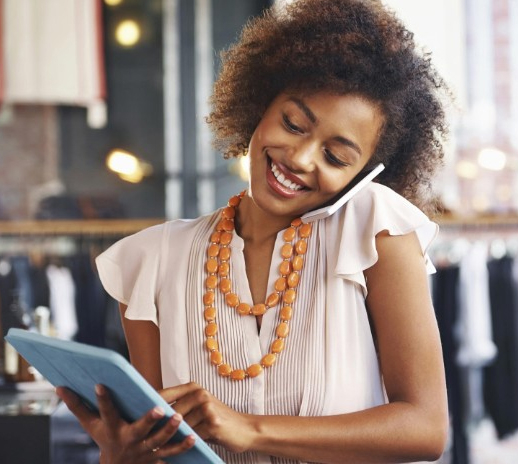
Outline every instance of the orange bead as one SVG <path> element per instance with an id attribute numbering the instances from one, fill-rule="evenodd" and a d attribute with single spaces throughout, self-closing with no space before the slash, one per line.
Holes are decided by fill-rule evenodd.
<path id="1" fill-rule="evenodd" d="M 249 315 L 251 312 L 251 308 L 249 304 L 245 303 L 240 303 L 237 307 L 236 309 L 239 314 L 243 316 Z"/>
<path id="2" fill-rule="evenodd" d="M 302 270 L 304 261 L 302 256 L 298 255 L 297 255 L 293 257 L 292 262 L 292 267 L 294 271 L 298 271 Z"/>
<path id="3" fill-rule="evenodd" d="M 234 224 L 233 220 L 227 219 L 222 219 L 220 222 L 221 226 L 221 230 L 226 231 L 233 231 L 234 229 Z"/>
<path id="4" fill-rule="evenodd" d="M 211 244 L 208 248 L 207 253 L 209 257 L 213 258 L 218 256 L 220 249 L 219 245 L 215 244 Z"/>
<path id="5" fill-rule="evenodd" d="M 220 243 L 221 232 L 214 232 L 211 234 L 210 241 L 212 243 L 216 243 L 214 244 Z"/>
<path id="6" fill-rule="evenodd" d="M 295 227 L 299 227 L 302 223 L 302 222 L 301 218 L 297 218 L 295 219 L 291 222 L 291 226 Z"/>
<path id="7" fill-rule="evenodd" d="M 266 310 L 266 308 L 265 304 L 257 304 L 252 307 L 252 314 L 255 316 L 259 316 L 265 314 Z"/>
<path id="8" fill-rule="evenodd" d="M 218 273 L 221 277 L 225 277 L 228 276 L 230 269 L 230 265 L 226 262 L 224 262 L 220 264 L 218 268 Z"/>
<path id="9" fill-rule="evenodd" d="M 293 289 L 291 288 L 287 290 L 286 291 L 283 296 L 283 302 L 289 304 L 293 303 L 295 301 L 296 295 L 296 291 Z"/>
<path id="10" fill-rule="evenodd" d="M 216 323 L 212 322 L 210 324 L 209 322 L 205 328 L 205 333 L 207 337 L 212 337 L 217 333 L 218 329 L 218 327 Z"/>
<path id="11" fill-rule="evenodd" d="M 246 376 L 246 374 L 244 370 L 240 369 L 236 369 L 231 372 L 230 377 L 233 380 L 244 380 Z"/>
<path id="12" fill-rule="evenodd" d="M 262 371 L 263 370 L 261 365 L 259 364 L 253 364 L 249 366 L 246 371 L 247 375 L 251 378 L 257 377 Z"/>
<path id="13" fill-rule="evenodd" d="M 285 259 L 290 259 L 293 254 L 293 246 L 290 244 L 284 244 L 281 249 L 281 256 Z"/>
<path id="14" fill-rule="evenodd" d="M 210 355 L 210 362 L 215 365 L 217 365 L 221 364 L 223 359 L 222 354 L 218 351 L 212 351 Z"/>
<path id="15" fill-rule="evenodd" d="M 283 237 L 284 241 L 289 242 L 290 242 L 295 238 L 296 234 L 296 229 L 293 227 L 288 227 L 290 228 L 286 229 L 283 235 Z"/>
<path id="16" fill-rule="evenodd" d="M 214 321 L 216 317 L 216 308 L 212 307 L 209 307 L 204 310 L 204 316 L 205 320 L 210 321 Z"/>
<path id="17" fill-rule="evenodd" d="M 231 366 L 228 364 L 222 364 L 218 366 L 218 374 L 223 377 L 227 377 L 231 375 L 232 370 Z"/>
<path id="18" fill-rule="evenodd" d="M 226 231 L 222 231 L 224 232 L 221 232 L 220 243 L 223 245 L 227 245 L 231 243 L 232 239 L 232 233 Z"/>
<path id="19" fill-rule="evenodd" d="M 226 293 L 230 292 L 231 288 L 231 280 L 226 278 L 222 278 L 220 282 L 219 289 L 220 287 L 221 292 Z"/>
<path id="20" fill-rule="evenodd" d="M 276 330 L 276 335 L 280 338 L 286 338 L 289 333 L 289 325 L 285 322 L 283 322 L 279 324 Z"/>
<path id="21" fill-rule="evenodd" d="M 266 306 L 271 307 L 273 307 L 277 305 L 280 299 L 280 297 L 278 293 L 271 293 L 267 298 L 265 304 L 266 302 Z"/>
<path id="22" fill-rule="evenodd" d="M 237 207 L 239 204 L 241 200 L 241 197 L 238 195 L 234 195 L 236 196 L 231 197 L 228 202 L 229 206 Z"/>
<path id="23" fill-rule="evenodd" d="M 222 217 L 226 219 L 233 219 L 235 216 L 235 208 L 233 207 L 225 207 L 222 211 Z"/>
<path id="24" fill-rule="evenodd" d="M 311 234 L 312 229 L 312 225 L 309 223 L 304 223 L 299 229 L 299 236 L 303 238 L 306 238 L 310 236 Z"/>
<path id="25" fill-rule="evenodd" d="M 297 254 L 302 255 L 306 253 L 307 249 L 307 242 L 304 240 L 298 240 L 295 246 L 295 250 Z"/>
<path id="26" fill-rule="evenodd" d="M 290 320 L 292 317 L 292 313 L 293 311 L 291 306 L 286 306 L 283 306 L 280 312 L 279 316 L 281 320 L 286 321 Z"/>
<path id="27" fill-rule="evenodd" d="M 211 275 L 207 277 L 205 283 L 206 288 L 212 289 L 216 288 L 217 284 L 217 278 L 215 275 Z"/>
<path id="28" fill-rule="evenodd" d="M 206 268 L 207 272 L 211 273 L 211 274 L 216 272 L 218 269 L 218 264 L 217 260 L 213 258 L 209 258 L 206 263 Z"/>
<path id="29" fill-rule="evenodd" d="M 284 348 L 285 344 L 283 339 L 277 339 L 272 342 L 271 349 L 272 353 L 279 353 L 284 350 Z"/>
<path id="30" fill-rule="evenodd" d="M 220 259 L 224 261 L 228 261 L 230 257 L 230 250 L 228 247 L 224 247 L 220 250 L 219 255 Z"/>
<path id="31" fill-rule="evenodd" d="M 288 287 L 293 288 L 297 286 L 299 282 L 299 275 L 297 272 L 294 272 L 290 273 L 287 279 L 287 281 Z"/>
<path id="32" fill-rule="evenodd" d="M 291 265 L 290 261 L 282 261 L 280 265 L 279 266 L 279 271 L 282 276 L 287 276 L 291 271 Z"/>
<path id="33" fill-rule="evenodd" d="M 210 351 L 217 350 L 218 348 L 218 343 L 216 339 L 212 338 L 208 338 L 206 341 L 206 348 Z"/>
<path id="34" fill-rule="evenodd" d="M 211 291 L 207 291 L 203 296 L 203 302 L 205 306 L 208 306 L 213 305 L 215 297 L 213 292 Z"/>
<path id="35" fill-rule="evenodd" d="M 276 354 L 268 353 L 270 354 L 265 355 L 261 360 L 261 365 L 264 367 L 271 367 L 275 362 L 277 357 Z"/>
<path id="36" fill-rule="evenodd" d="M 285 290 L 287 287 L 287 282 L 285 278 L 283 277 L 281 277 L 276 280 L 275 285 L 274 287 L 277 292 L 281 292 Z"/>
<path id="37" fill-rule="evenodd" d="M 234 293 L 227 293 L 225 296 L 225 298 L 227 305 L 231 307 L 235 307 L 238 306 L 239 302 L 239 300 L 238 296 Z"/>

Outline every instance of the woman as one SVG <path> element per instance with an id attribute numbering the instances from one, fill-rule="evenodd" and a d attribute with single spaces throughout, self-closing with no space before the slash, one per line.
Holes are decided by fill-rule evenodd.
<path id="1" fill-rule="evenodd" d="M 193 446 L 193 436 L 176 445 L 166 444 L 182 418 L 229 463 L 359 462 L 405 462 L 438 459 L 444 447 L 448 424 L 440 341 L 428 290 L 426 249 L 438 229 L 415 205 L 426 207 L 425 190 L 442 157 L 441 138 L 445 134 L 443 110 L 437 93 L 443 85 L 427 58 L 418 54 L 410 32 L 376 0 L 297 0 L 284 11 L 271 11 L 247 25 L 239 42 L 225 54 L 222 71 L 214 89 L 210 119 L 218 147 L 229 156 L 241 156 L 247 149 L 252 173 L 248 190 L 230 199 L 227 207 L 193 221 L 172 221 L 119 241 L 97 259 L 100 276 L 108 292 L 119 301 L 132 363 L 178 412 L 160 432 L 150 431 L 163 412 L 156 408 L 134 424 L 125 424 L 115 411 L 105 390 L 99 386 L 100 417 L 86 410 L 71 393 L 61 389 L 59 393 L 100 447 L 102 464 L 158 462 Z M 357 174 L 381 161 L 387 169 L 333 216 L 305 225 L 299 217 L 336 197 Z"/>

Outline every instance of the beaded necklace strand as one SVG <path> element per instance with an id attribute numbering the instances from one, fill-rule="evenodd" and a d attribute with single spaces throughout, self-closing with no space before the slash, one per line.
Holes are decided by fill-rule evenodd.
<path id="1" fill-rule="evenodd" d="M 210 237 L 205 266 L 207 276 L 205 280 L 205 292 L 203 296 L 206 343 L 210 361 L 217 369 L 218 375 L 235 380 L 257 377 L 265 368 L 271 367 L 276 361 L 279 354 L 284 350 L 285 340 L 289 333 L 289 323 L 292 317 L 293 310 L 292 306 L 296 298 L 296 292 L 307 249 L 307 243 L 312 231 L 311 224 L 304 224 L 300 218 L 293 220 L 283 235 L 284 243 L 280 251 L 282 261 L 279 267 L 280 277 L 276 280 L 273 292 L 267 296 L 265 303 L 253 304 L 242 302 L 237 294 L 232 291 L 232 283 L 229 277 L 231 252 L 230 245 L 235 227 L 234 220 L 237 209 L 246 191 L 239 194 L 231 197 L 221 213 L 221 217 Z M 242 316 L 262 316 L 265 312 L 283 302 L 279 314 L 279 323 L 276 329 L 276 338 L 271 344 L 269 353 L 262 357 L 259 363 L 252 364 L 245 369 L 236 369 L 225 363 L 216 338 L 218 327 L 216 322 L 217 311 L 214 305 L 216 287 L 223 294 L 227 305 L 235 310 Z M 298 234 L 298 240 L 293 243 Z"/>

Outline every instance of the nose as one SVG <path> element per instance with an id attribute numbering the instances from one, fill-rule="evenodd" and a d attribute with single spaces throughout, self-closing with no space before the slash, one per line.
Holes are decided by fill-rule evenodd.
<path id="1" fill-rule="evenodd" d="M 320 153 L 320 146 L 314 141 L 300 141 L 300 142 L 289 147 L 286 153 L 285 165 L 295 173 L 306 172 L 310 172 L 314 170 Z"/>

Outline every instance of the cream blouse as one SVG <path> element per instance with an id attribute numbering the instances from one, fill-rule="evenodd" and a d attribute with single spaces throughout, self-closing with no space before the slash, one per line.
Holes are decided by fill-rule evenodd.
<path id="1" fill-rule="evenodd" d="M 285 350 L 279 356 L 276 364 L 257 377 L 243 381 L 231 381 L 218 375 L 204 347 L 203 293 L 205 276 L 204 263 L 210 235 L 219 217 L 219 211 L 193 220 L 176 220 L 149 228 L 119 241 L 98 257 L 96 261 L 103 285 L 112 297 L 128 306 L 126 318 L 152 321 L 159 326 L 162 374 L 164 387 L 195 381 L 235 410 L 251 414 L 316 416 L 338 414 L 361 410 L 385 403 L 386 398 L 365 305 L 367 289 L 363 272 L 377 261 L 375 235 L 386 229 L 392 236 L 417 232 L 424 256 L 438 229 L 421 211 L 395 192 L 379 184 L 371 183 L 331 217 L 315 222 L 299 284 Z M 218 312 L 218 341 L 225 360 L 235 368 L 244 368 L 259 361 L 275 338 L 279 307 L 270 309 L 264 316 L 259 334 L 254 317 L 242 317 L 226 306 L 221 292 L 215 292 Z M 231 279 L 242 301 L 251 302 L 252 298 L 245 270 L 242 239 L 235 233 L 231 245 Z M 250 453 L 235 455 L 218 446 L 213 447 L 226 463 L 293 463 L 297 461 Z M 268 294 L 272 291 L 281 260 L 280 251 L 283 241 L 281 230 L 277 237 L 269 275 Z M 429 272 L 434 269 L 426 257 Z"/>

